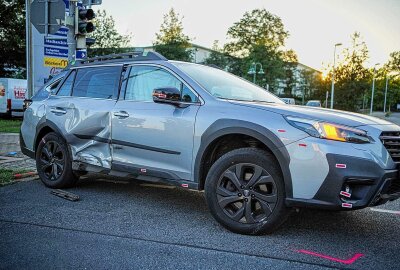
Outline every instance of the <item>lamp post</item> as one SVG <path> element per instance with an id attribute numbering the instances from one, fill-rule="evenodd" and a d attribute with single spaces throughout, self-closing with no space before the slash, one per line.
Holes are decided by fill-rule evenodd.
<path id="1" fill-rule="evenodd" d="M 263 69 L 262 64 L 258 62 L 253 62 L 250 67 L 249 71 L 248 72 L 249 75 L 253 75 L 253 82 L 255 85 L 256 81 L 256 74 L 265 74 L 264 70 Z M 260 66 L 258 73 L 257 71 L 257 66 Z"/>
<path id="2" fill-rule="evenodd" d="M 374 96 L 375 82 L 376 66 L 380 64 L 378 63 L 377 63 L 374 65 L 373 74 L 372 86 L 371 101 L 370 114 L 372 114 L 373 110 L 373 102 Z"/>
<path id="3" fill-rule="evenodd" d="M 387 96 L 388 82 L 389 78 L 386 74 L 386 81 L 385 88 L 384 103 L 384 108 L 383 112 L 386 113 L 386 106 Z"/>
<path id="4" fill-rule="evenodd" d="M 330 108 L 333 109 L 334 97 L 334 88 L 335 74 L 335 70 L 336 54 L 336 49 L 337 47 L 342 45 L 342 43 L 336 43 L 334 46 L 334 52 L 333 71 L 332 76 L 331 93 L 331 104 Z"/>

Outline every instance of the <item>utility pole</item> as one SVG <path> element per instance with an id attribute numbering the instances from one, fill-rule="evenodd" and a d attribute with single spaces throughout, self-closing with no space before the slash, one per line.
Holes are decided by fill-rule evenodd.
<path id="1" fill-rule="evenodd" d="M 75 14 L 77 7 L 77 0 L 70 0 L 69 3 L 69 12 L 67 16 L 66 17 L 66 25 L 68 28 L 67 40 L 68 48 L 68 63 L 72 65 L 75 61 L 76 48 L 75 29 Z"/>
<path id="2" fill-rule="evenodd" d="M 33 79 L 32 64 L 32 28 L 30 16 L 30 10 L 31 0 L 25 0 L 26 14 L 26 62 L 27 82 L 28 98 L 31 98 L 33 95 L 33 87 L 34 89 L 32 77 Z"/>
<path id="3" fill-rule="evenodd" d="M 372 86 L 371 101 L 370 114 L 372 114 L 373 110 L 373 102 L 374 98 L 375 82 L 376 66 L 380 64 L 378 63 L 374 65 L 373 74 Z"/>
<path id="4" fill-rule="evenodd" d="M 384 108 L 383 112 L 386 113 L 386 106 L 387 98 L 388 82 L 389 78 L 386 74 L 386 83 L 385 88 L 384 103 Z"/>
<path id="5" fill-rule="evenodd" d="M 343 43 L 338 43 L 334 45 L 334 53 L 333 70 L 332 76 L 331 91 L 331 104 L 330 108 L 333 109 L 334 99 L 334 90 L 335 74 L 335 70 L 336 54 L 336 47 L 343 45 L 341 44 Z"/>
<path id="6" fill-rule="evenodd" d="M 326 97 L 325 104 L 325 108 L 329 107 L 328 106 L 328 99 L 329 93 L 330 92 L 326 91 Z"/>

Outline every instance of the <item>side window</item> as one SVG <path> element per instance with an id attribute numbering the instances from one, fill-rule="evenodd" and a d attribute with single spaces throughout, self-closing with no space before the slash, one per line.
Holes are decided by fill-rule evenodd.
<path id="1" fill-rule="evenodd" d="M 54 89 L 55 91 L 56 89 L 59 85 L 62 80 L 62 79 L 55 81 L 54 83 L 48 86 L 46 90 L 51 93 L 53 93 Z"/>
<path id="2" fill-rule="evenodd" d="M 163 69 L 158 67 L 148 66 L 132 66 L 129 77 L 125 96 L 125 100 L 142 101 L 152 101 L 152 94 L 153 90 L 157 88 L 168 87 L 174 87 L 178 89 L 182 92 L 183 101 L 192 102 L 197 102 L 197 97 L 192 93 L 190 89 L 174 76 L 170 73 Z"/>
<path id="3" fill-rule="evenodd" d="M 78 70 L 75 81 L 72 95 L 78 97 L 85 97 L 98 98 L 109 99 L 113 98 L 116 89 L 118 89 L 121 73 L 121 66 L 111 66 L 109 67 L 103 67 L 83 68 Z"/>
<path id="4" fill-rule="evenodd" d="M 198 98 L 197 97 L 187 86 L 183 84 L 182 91 L 181 90 L 182 101 L 187 102 L 198 102 Z"/>
<path id="5" fill-rule="evenodd" d="M 71 91 L 75 75 L 76 71 L 74 69 L 69 75 L 66 80 L 65 80 L 63 84 L 58 91 L 56 95 L 59 96 L 69 96 L 71 95 Z"/>

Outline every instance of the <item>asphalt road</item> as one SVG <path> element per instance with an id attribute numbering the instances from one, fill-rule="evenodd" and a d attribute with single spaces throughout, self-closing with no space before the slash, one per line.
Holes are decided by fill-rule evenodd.
<path id="1" fill-rule="evenodd" d="M 272 267 L 276 269 L 322 269 L 326 268 L 373 269 L 399 269 L 400 241 L 400 215 L 395 213 L 378 212 L 367 209 L 350 212 L 330 212 L 306 210 L 293 214 L 282 228 L 274 234 L 265 236 L 245 236 L 232 233 L 221 227 L 210 215 L 205 204 L 203 193 L 174 188 L 145 186 L 131 183 L 114 183 L 97 180 L 80 181 L 78 187 L 68 190 L 80 196 L 81 201 L 71 202 L 53 195 L 38 181 L 24 182 L 0 188 L 0 269 L 69 269 L 76 268 L 99 269 L 158 269 L 264 269 Z M 396 211 L 400 211 L 400 201 L 395 201 L 378 208 Z M 326 257 L 315 256 L 307 252 L 314 252 Z"/>

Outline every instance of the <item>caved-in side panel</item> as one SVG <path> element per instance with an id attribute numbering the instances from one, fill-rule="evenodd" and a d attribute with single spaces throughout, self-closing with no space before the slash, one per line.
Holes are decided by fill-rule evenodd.
<path id="1" fill-rule="evenodd" d="M 114 100 L 95 99 L 85 98 L 75 98 L 73 97 L 67 98 L 61 99 L 56 98 L 49 100 L 47 108 L 47 119 L 52 122 L 55 123 L 66 139 L 70 147 L 73 161 L 81 161 L 90 164 L 107 168 L 111 168 L 111 162 L 112 158 L 110 145 L 111 137 L 111 111 L 115 104 Z"/>

